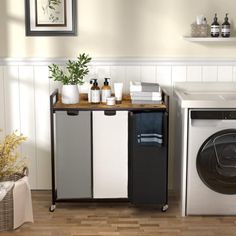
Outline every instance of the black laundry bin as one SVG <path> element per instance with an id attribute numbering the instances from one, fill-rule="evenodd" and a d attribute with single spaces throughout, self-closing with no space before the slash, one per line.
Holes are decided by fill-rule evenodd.
<path id="1" fill-rule="evenodd" d="M 129 117 L 129 186 L 129 198 L 132 203 L 137 205 L 150 204 L 156 204 L 162 206 L 162 211 L 166 211 L 168 208 L 168 139 L 168 113 L 165 111 L 158 111 L 163 118 L 162 121 L 162 144 L 148 143 L 140 143 L 138 139 L 140 130 L 140 124 L 139 117 L 143 112 L 130 112 Z M 153 112 L 145 112 L 148 118 L 148 116 L 153 114 Z M 155 123 L 151 122 L 150 125 L 155 125 Z"/>

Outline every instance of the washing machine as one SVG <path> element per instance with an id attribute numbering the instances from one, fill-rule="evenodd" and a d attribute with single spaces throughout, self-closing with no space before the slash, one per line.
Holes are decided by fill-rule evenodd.
<path id="1" fill-rule="evenodd" d="M 187 137 L 186 182 L 185 215 L 236 215 L 236 109 L 188 109 L 187 114 L 188 118 L 187 127 L 188 125 Z"/>

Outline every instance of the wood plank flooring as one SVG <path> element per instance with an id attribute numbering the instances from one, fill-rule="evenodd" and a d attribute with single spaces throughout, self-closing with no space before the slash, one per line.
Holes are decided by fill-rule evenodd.
<path id="1" fill-rule="evenodd" d="M 135 207 L 128 203 L 58 203 L 54 214 L 48 211 L 50 204 L 51 196 L 49 191 L 33 191 L 32 194 L 33 199 L 34 223 L 27 223 L 15 231 L 5 232 L 0 233 L 0 236 L 16 235 L 17 236 L 106 236 L 165 236 L 231 236 L 236 235 L 236 217 L 231 216 L 211 217 L 202 216 L 186 217 L 181 217 L 179 211 L 177 201 L 172 195 L 169 201 L 169 208 L 166 213 L 162 213 L 158 207 Z"/>

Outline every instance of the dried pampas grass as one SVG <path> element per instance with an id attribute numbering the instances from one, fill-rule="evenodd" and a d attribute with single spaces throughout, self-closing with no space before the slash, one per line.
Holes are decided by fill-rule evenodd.
<path id="1" fill-rule="evenodd" d="M 16 173 L 21 173 L 23 169 L 26 165 L 25 159 L 20 156 L 19 152 L 17 152 L 17 149 L 20 144 L 26 140 L 26 137 L 16 131 L 15 131 L 5 137 L 4 139 L 0 144 L 0 179 L 8 177 Z"/>

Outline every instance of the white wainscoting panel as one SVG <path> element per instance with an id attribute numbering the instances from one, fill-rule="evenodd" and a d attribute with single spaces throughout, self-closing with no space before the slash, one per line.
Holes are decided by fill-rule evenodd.
<path id="1" fill-rule="evenodd" d="M 97 78 L 98 80 L 98 85 L 100 88 L 101 89 L 104 84 L 104 78 L 111 78 L 111 70 L 110 66 L 95 66 L 91 67 L 92 71 L 91 69 L 88 76 L 87 75 L 88 80 L 87 78 L 88 81 L 93 78 Z M 119 69 L 115 71 L 114 70 L 114 75 L 119 79 L 121 76 L 121 74 L 119 75 L 120 70 Z M 114 85 L 113 84 L 113 81 L 110 81 L 110 85 Z M 114 86 L 110 86 L 112 87 Z M 117 73 L 119 74 L 116 74 Z"/>
<path id="2" fill-rule="evenodd" d="M 155 83 L 156 81 L 156 67 L 154 66 L 142 66 L 141 69 L 141 80 L 142 82 L 146 82 Z"/>
<path id="3" fill-rule="evenodd" d="M 236 66 L 233 66 L 233 70 L 232 68 L 233 74 L 233 82 L 236 82 Z"/>
<path id="4" fill-rule="evenodd" d="M 4 69 L 4 81 L 5 99 L 4 97 L 5 105 L 4 103 L 5 109 L 5 133 L 8 134 L 15 130 L 21 131 L 20 120 L 20 102 L 19 77 L 19 73 L 18 66 L 5 66 Z"/>
<path id="5" fill-rule="evenodd" d="M 3 74 L 4 69 L 1 65 L 0 67 L 0 140 L 1 142 L 5 135 L 5 118 L 4 116 L 5 112 L 4 99 L 5 95 L 4 86 L 4 72 Z"/>
<path id="6" fill-rule="evenodd" d="M 123 92 L 127 92 L 127 86 L 126 75 L 126 71 L 125 66 L 111 66 L 110 70 L 110 74 L 112 79 L 111 78 L 110 84 L 112 88 L 112 92 L 114 92 L 114 90 L 113 86 L 114 82 L 122 82 L 124 83 L 123 88 Z"/>
<path id="7" fill-rule="evenodd" d="M 218 81 L 223 82 L 232 82 L 233 78 L 233 67 L 231 66 L 218 66 Z"/>
<path id="8" fill-rule="evenodd" d="M 59 64 L 64 69 L 67 58 L 61 59 L 33 59 L 0 59 L 0 129 L 4 130 L 0 134 L 0 138 L 16 129 L 28 137 L 27 143 L 23 144 L 19 151 L 24 155 L 29 158 L 30 174 L 30 181 L 32 189 L 49 189 L 51 185 L 50 132 L 49 101 L 49 95 L 57 88 L 61 89 L 61 84 L 53 81 L 49 79 L 48 65 L 55 63 Z M 170 144 L 169 187 L 172 188 L 174 150 L 173 152 L 175 125 L 174 115 L 175 107 L 172 96 L 173 88 L 174 83 L 178 81 L 199 81 L 203 83 L 206 81 L 222 82 L 227 81 L 236 81 L 236 60 L 214 60 L 210 59 L 206 60 L 182 59 L 118 59 L 94 59 L 90 65 L 90 72 L 86 79 L 88 81 L 95 76 L 99 79 L 99 85 L 102 86 L 105 77 L 111 78 L 111 86 L 115 82 L 124 82 L 124 92 L 129 93 L 129 81 L 134 81 L 157 82 L 169 92 L 171 105 L 170 110 L 171 119 L 170 128 Z"/>
<path id="9" fill-rule="evenodd" d="M 30 172 L 29 171 L 29 175 L 30 185 L 35 189 L 37 185 L 37 163 L 35 151 L 36 144 L 35 137 L 35 108 L 34 87 L 35 89 L 34 82 L 34 75 L 33 66 L 20 66 L 19 69 L 19 95 L 20 105 L 19 109 L 20 113 L 20 128 L 21 132 L 27 137 L 27 142 L 22 143 L 22 156 L 27 158 Z"/>
<path id="10" fill-rule="evenodd" d="M 91 69 L 93 70 L 90 70 L 91 77 L 90 78 L 92 77 L 97 78 L 103 83 L 104 82 L 104 78 L 110 78 L 111 76 L 110 66 L 96 66 L 95 68 L 94 66 L 94 70 L 92 66 Z M 117 75 L 118 77 L 120 76 L 118 75 Z"/>
<path id="11" fill-rule="evenodd" d="M 198 82 L 202 80 L 202 67 L 200 66 L 187 66 L 187 81 L 196 82 Z"/>
<path id="12" fill-rule="evenodd" d="M 42 171 L 37 171 L 37 188 L 39 189 L 50 188 L 51 184 L 51 181 L 47 181 L 51 179 L 51 156 L 50 149 L 51 151 L 50 144 L 50 124 L 49 120 L 50 112 L 50 103 L 49 101 L 50 85 L 48 77 L 48 66 L 35 66 L 34 71 L 35 96 L 35 116 L 36 138 L 36 147 L 37 169 Z M 43 169 L 43 174 L 42 172 Z"/>
<path id="13" fill-rule="evenodd" d="M 171 88 L 172 81 L 171 74 L 172 76 L 171 70 L 171 66 L 157 66 L 156 69 L 156 82 L 157 82 L 163 87 L 165 87 L 170 92 L 172 91 L 170 91 L 172 87 Z"/>
<path id="14" fill-rule="evenodd" d="M 131 81 L 141 81 L 141 67 L 139 66 L 127 66 L 126 69 L 126 79 L 128 82 Z M 129 82 L 128 84 L 127 91 L 129 88 Z"/>
<path id="15" fill-rule="evenodd" d="M 203 66 L 202 69 L 202 80 L 205 82 L 211 82 L 211 81 L 213 82 L 218 80 L 218 74 L 217 76 L 218 71 L 218 67 L 216 66 Z"/>
<path id="16" fill-rule="evenodd" d="M 176 82 L 183 82 L 187 80 L 187 74 L 186 70 L 187 70 L 186 66 L 172 66 L 172 83 L 174 84 Z"/>

